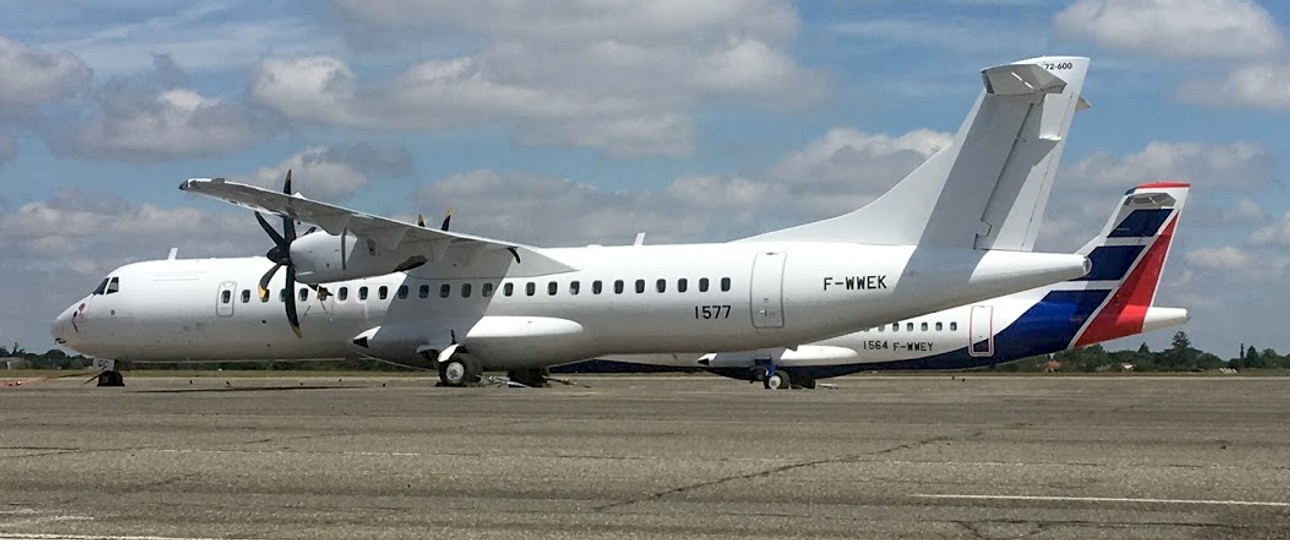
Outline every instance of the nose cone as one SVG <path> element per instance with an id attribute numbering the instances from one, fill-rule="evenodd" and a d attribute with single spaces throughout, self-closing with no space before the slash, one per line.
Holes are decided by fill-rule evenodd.
<path id="1" fill-rule="evenodd" d="M 59 315 L 53 322 L 51 326 L 51 335 L 58 344 L 62 345 L 68 343 L 72 335 L 75 331 L 72 324 L 72 319 L 75 313 L 76 306 L 70 306 Z"/>

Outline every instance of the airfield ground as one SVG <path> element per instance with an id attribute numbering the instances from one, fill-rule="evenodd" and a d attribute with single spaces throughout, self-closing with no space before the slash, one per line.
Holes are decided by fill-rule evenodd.
<path id="1" fill-rule="evenodd" d="M 860 377 L 837 380 L 837 389 L 771 392 L 749 384 L 701 376 L 574 378 L 588 387 L 446 389 L 421 378 L 128 378 L 126 388 L 94 388 L 69 377 L 0 389 L 0 539 L 338 538 L 758 538 L 762 537 L 909 538 L 1290 538 L 1290 379 L 1231 377 L 982 377 L 944 374 L 930 377 Z"/>

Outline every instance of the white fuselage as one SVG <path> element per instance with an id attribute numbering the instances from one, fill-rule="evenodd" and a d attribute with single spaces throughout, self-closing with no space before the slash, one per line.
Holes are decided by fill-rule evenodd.
<path id="1" fill-rule="evenodd" d="M 296 291 L 303 338 L 294 336 L 283 317 L 282 276 L 275 278 L 265 302 L 256 293 L 256 281 L 272 264 L 262 258 L 149 261 L 125 266 L 110 274 L 120 282 L 116 293 L 92 295 L 70 308 L 58 318 L 52 333 L 72 349 L 95 356 L 124 360 L 207 360 L 331 358 L 365 355 L 405 362 L 458 341 L 488 369 L 542 366 L 607 355 L 685 351 L 741 351 L 816 341 L 889 322 L 1082 275 L 1087 262 L 1082 256 L 826 243 L 764 244 L 762 243 L 570 248 L 543 251 L 578 270 L 531 277 L 472 275 L 472 266 L 444 262 L 403 273 L 325 284 L 332 295 L 324 300 L 301 284 Z"/>

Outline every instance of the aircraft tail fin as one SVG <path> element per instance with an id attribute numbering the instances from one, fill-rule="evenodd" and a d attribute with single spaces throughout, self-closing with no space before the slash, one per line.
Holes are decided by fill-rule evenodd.
<path id="1" fill-rule="evenodd" d="M 1128 191 L 1101 233 L 1078 252 L 1090 258 L 1093 266 L 1087 276 L 1065 283 L 1080 283 L 1088 293 L 1107 288 L 1105 298 L 1090 315 L 1070 344 L 1075 347 L 1096 343 L 1182 323 L 1188 319 L 1187 310 L 1153 306 L 1161 275 L 1190 186 L 1181 182 L 1155 182 L 1141 185 Z"/>
<path id="2" fill-rule="evenodd" d="M 845 215 L 747 238 L 742 241 L 829 241 L 894 245 L 929 245 L 964 248 L 1029 250 L 1032 245 L 1074 113 L 1087 106 L 1080 94 L 1090 60 L 1080 57 L 1041 57 L 989 68 L 982 71 L 984 90 L 953 140 L 874 202 Z"/>

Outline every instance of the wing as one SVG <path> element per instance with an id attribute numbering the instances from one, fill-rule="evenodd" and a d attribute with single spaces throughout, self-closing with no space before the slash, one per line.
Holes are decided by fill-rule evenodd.
<path id="1" fill-rule="evenodd" d="M 298 194 L 288 194 L 217 178 L 213 179 L 190 179 L 179 186 L 181 190 L 216 199 L 255 211 L 268 213 L 316 225 L 332 235 L 352 234 L 375 242 L 385 249 L 393 250 L 412 248 L 425 253 L 432 262 L 451 255 L 463 261 L 473 261 L 486 252 L 503 250 L 511 253 L 517 263 L 522 260 L 526 265 L 538 259 L 547 264 L 540 264 L 547 272 L 568 271 L 572 268 L 547 256 L 531 246 L 460 233 L 430 228 L 361 212 L 335 205 L 306 199 Z"/>

